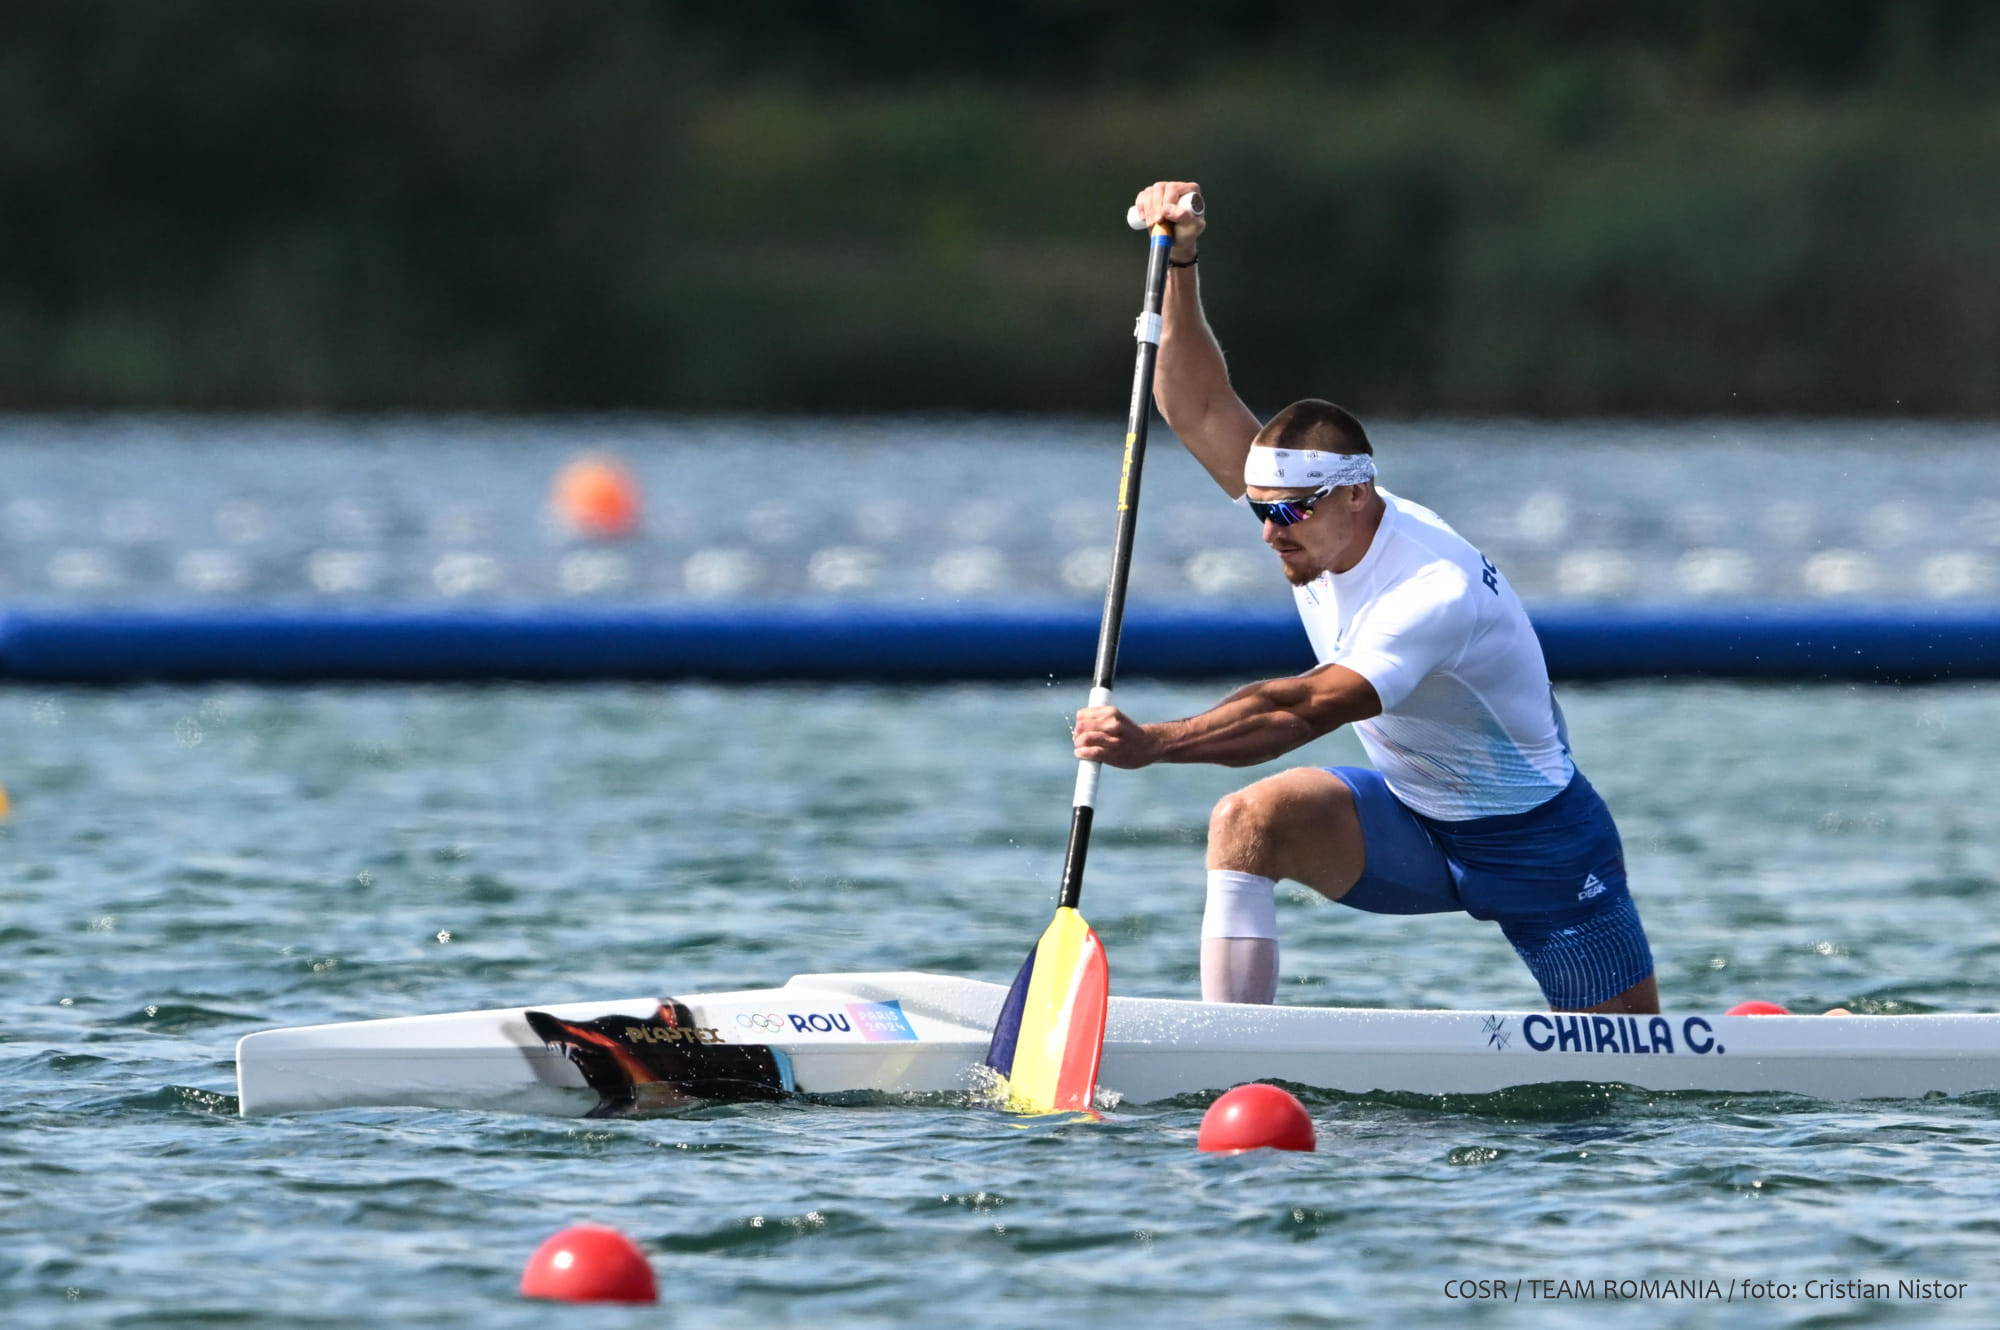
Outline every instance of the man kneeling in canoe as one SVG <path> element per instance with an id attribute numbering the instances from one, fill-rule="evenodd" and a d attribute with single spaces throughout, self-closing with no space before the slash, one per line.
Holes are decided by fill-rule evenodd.
<path id="1" fill-rule="evenodd" d="M 1299 768 L 1254 783 L 1219 802 L 1210 820 L 1201 964 L 1205 1000 L 1270 1003 L 1278 975 L 1275 882 L 1289 878 L 1364 912 L 1399 914 L 1460 911 L 1498 923 L 1556 1010 L 1649 1013 L 1660 1010 L 1649 945 L 1628 888 L 1619 835 L 1606 805 L 1574 764 L 1539 642 L 1514 591 L 1496 567 L 1431 511 L 1376 486 L 1373 450 L 1359 421 L 1335 404 L 1310 398 L 1287 407 L 1261 426 L 1234 391 L 1201 307 L 1193 263 L 1205 220 L 1175 202 L 1198 185 L 1163 181 L 1137 196 L 1142 219 L 1175 227 L 1155 390 L 1162 416 L 1218 483 L 1257 518 L 1290 583 L 1320 666 L 1304 675 L 1248 685 L 1194 718 L 1142 725 L 1109 706 L 1080 711 L 1073 736 L 1077 757 L 1129 769 L 1166 761 L 1250 765 L 1273 759 L 1344 725 L 1353 726 L 1375 768 Z"/>

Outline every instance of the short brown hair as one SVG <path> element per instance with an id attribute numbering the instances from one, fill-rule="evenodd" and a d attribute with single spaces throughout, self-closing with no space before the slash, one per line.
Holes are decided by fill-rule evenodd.
<path id="1" fill-rule="evenodd" d="M 1253 445 L 1349 454 L 1373 454 L 1372 446 L 1359 420 L 1342 407 L 1323 399 L 1303 399 L 1285 407 L 1263 426 L 1253 440 Z"/>

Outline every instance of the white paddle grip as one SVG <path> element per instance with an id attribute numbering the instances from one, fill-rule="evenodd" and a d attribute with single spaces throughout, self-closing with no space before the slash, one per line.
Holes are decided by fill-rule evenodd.
<path id="1" fill-rule="evenodd" d="M 1100 763 L 1089 761 L 1081 761 L 1079 766 L 1072 807 L 1094 807 L 1098 784 L 1102 768 Z"/>
<path id="2" fill-rule="evenodd" d="M 1073 807 L 1094 807 L 1098 784 L 1102 768 L 1101 763 L 1090 761 L 1080 761 L 1073 799 Z M 1087 705 L 1092 707 L 1112 705 L 1112 689 L 1094 685 L 1088 696 Z"/>
<path id="3" fill-rule="evenodd" d="M 1205 203 L 1200 193 L 1192 191 L 1183 195 L 1177 200 L 1178 206 L 1186 209 L 1199 216 L 1205 212 Z M 1128 209 L 1127 220 L 1130 229 L 1141 231 L 1149 229 L 1136 204 Z"/>

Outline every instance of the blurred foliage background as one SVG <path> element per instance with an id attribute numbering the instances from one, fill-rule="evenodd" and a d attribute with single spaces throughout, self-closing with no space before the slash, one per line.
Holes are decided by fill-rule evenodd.
<path id="1" fill-rule="evenodd" d="M 1121 410 L 1143 251 L 1121 221 L 1133 191 L 1159 176 L 1200 178 L 1213 201 L 1201 272 L 1211 314 L 1253 407 L 1315 392 L 1369 411 L 1560 414 L 1721 412 L 1992 413 L 2000 394 L 2000 7 L 1964 0 L 1399 0 L 1186 0 L 1163 11 L 1099 0 L 969 6 L 902 0 L 593 0 L 9 0 L 0 13 L 0 403 L 11 408 L 886 410 Z"/>

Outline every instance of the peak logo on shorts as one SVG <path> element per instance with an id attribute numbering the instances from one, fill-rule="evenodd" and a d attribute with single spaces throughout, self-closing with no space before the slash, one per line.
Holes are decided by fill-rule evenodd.
<path id="1" fill-rule="evenodd" d="M 1598 878 L 1594 873 L 1588 873 L 1584 883 L 1576 898 L 1580 901 L 1588 900 L 1600 895 L 1608 890 L 1608 885 Z"/>

